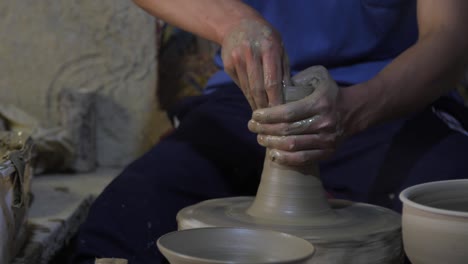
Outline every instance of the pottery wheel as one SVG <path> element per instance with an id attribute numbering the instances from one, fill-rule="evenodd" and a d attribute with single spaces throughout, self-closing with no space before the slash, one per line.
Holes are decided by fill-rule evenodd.
<path id="1" fill-rule="evenodd" d="M 245 212 L 252 204 L 254 197 L 233 197 L 229 198 L 208 200 L 183 209 L 177 215 L 179 230 L 206 227 L 240 227 L 273 230 L 287 233 L 304 238 L 313 244 L 316 248 L 316 253 L 309 263 L 326 264 L 331 263 L 335 264 L 346 263 L 373 264 L 377 263 L 386 264 L 393 264 L 402 263 L 401 223 L 400 216 L 391 210 L 371 205 L 340 200 L 329 200 L 334 213 L 333 219 L 318 217 L 309 221 L 301 221 L 293 224 L 269 219 L 255 218 Z"/>
<path id="2" fill-rule="evenodd" d="M 316 251 L 310 262 L 316 264 L 343 264 L 347 263 L 372 264 L 394 264 L 402 262 L 401 224 L 400 215 L 388 209 L 372 205 L 339 200 L 327 200 L 320 178 L 317 164 L 311 164 L 298 167 L 292 167 L 279 164 L 269 159 L 266 154 L 262 176 L 256 197 L 238 197 L 210 200 L 199 203 L 181 210 L 177 216 L 179 229 L 187 229 L 205 227 L 241 227 L 273 230 L 288 233 L 305 239 L 314 244 Z M 320 81 L 325 82 L 327 87 L 339 89 L 323 67 L 312 67 L 297 75 L 295 80 L 304 86 L 284 87 L 283 91 L 286 101 L 293 101 L 301 99 L 314 91 L 315 85 L 319 85 Z"/>
<path id="3" fill-rule="evenodd" d="M 253 202 L 254 197 L 233 197 L 231 198 L 208 200 L 186 208 L 180 211 L 177 216 L 180 229 L 188 229 L 205 226 L 239 227 L 269 229 L 289 233 L 293 235 L 299 236 L 311 241 L 319 240 L 330 243 L 337 242 L 349 242 L 349 243 L 366 241 L 371 242 L 377 239 L 381 239 L 381 235 L 394 233 L 400 231 L 400 216 L 392 211 L 387 209 L 367 204 L 359 203 L 354 203 L 342 200 L 329 200 L 335 215 L 326 218 L 318 217 L 314 219 L 300 221 L 293 223 L 286 223 L 280 220 L 255 218 L 245 212 Z"/>

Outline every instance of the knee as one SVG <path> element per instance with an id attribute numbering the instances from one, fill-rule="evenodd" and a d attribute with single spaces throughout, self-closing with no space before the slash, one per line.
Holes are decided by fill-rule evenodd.
<path id="1" fill-rule="evenodd" d="M 119 185 L 119 188 L 127 188 L 127 186 L 133 186 L 142 190 L 150 190 L 157 195 L 164 193 L 181 194 L 209 195 L 213 193 L 223 192 L 226 188 L 224 179 L 213 161 L 206 157 L 187 143 L 168 138 L 159 143 L 144 155 L 130 164 L 115 181 L 115 185 Z"/>

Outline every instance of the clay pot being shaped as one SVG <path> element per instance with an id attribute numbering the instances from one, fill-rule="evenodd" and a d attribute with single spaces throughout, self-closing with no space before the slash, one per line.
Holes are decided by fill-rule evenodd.
<path id="1" fill-rule="evenodd" d="M 468 263 L 468 179 L 462 180 L 454 180 L 433 182 L 417 185 L 406 189 L 400 194 L 400 198 L 403 203 L 403 221 L 402 223 L 404 248 L 409 258 L 413 264 L 439 264 L 443 263 L 458 264 L 464 264 Z"/>
<path id="2" fill-rule="evenodd" d="M 300 238 L 284 233 L 272 231 L 256 229 L 234 228 L 200 228 L 173 232 L 165 235 L 158 239 L 157 245 L 162 254 L 166 257 L 171 264 L 220 264 L 227 263 L 232 264 L 236 263 L 243 264 L 251 263 L 260 264 L 277 264 L 281 263 L 294 264 L 305 263 L 313 254 L 315 249 L 312 244 Z"/>

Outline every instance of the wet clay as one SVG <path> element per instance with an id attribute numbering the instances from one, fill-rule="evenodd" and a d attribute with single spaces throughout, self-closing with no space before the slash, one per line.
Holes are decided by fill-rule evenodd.
<path id="1" fill-rule="evenodd" d="M 261 181 L 258 190 L 257 195 L 251 206 L 247 209 L 246 213 L 253 217 L 264 219 L 280 223 L 285 225 L 307 223 L 319 217 L 331 221 L 336 220 L 336 214 L 331 208 L 328 202 L 320 180 L 317 176 L 318 174 L 318 168 L 314 165 L 306 167 L 299 167 L 292 170 L 288 167 L 276 163 L 267 158 L 264 162 L 264 167 Z"/>
<path id="2" fill-rule="evenodd" d="M 260 230 L 240 228 L 199 228 L 169 233 L 163 236 L 157 241 L 157 245 L 163 255 L 168 259 L 171 264 L 202 264 L 225 263 L 235 263 L 244 264 L 248 263 L 267 264 L 283 263 L 294 264 L 305 263 L 314 254 L 314 247 L 310 243 L 303 239 L 288 234 L 265 230 Z"/>
<path id="3" fill-rule="evenodd" d="M 314 164 L 301 167 L 292 167 L 281 165 L 272 160 L 266 155 L 261 181 L 256 197 L 238 197 L 222 199 L 209 200 L 181 210 L 177 216 L 179 229 L 187 229 L 203 227 L 216 226 L 260 228 L 280 231 L 301 237 L 315 245 L 316 253 L 308 263 L 333 263 L 386 264 L 402 262 L 401 221 L 399 214 L 387 209 L 371 205 L 338 200 L 328 200 L 320 180 L 318 167 Z M 284 87 L 286 101 L 294 101 L 305 97 L 314 91 L 314 82 L 322 80 L 333 82 L 328 85 L 334 89 L 339 89 L 331 78 L 316 78 L 312 75 L 317 72 L 317 68 L 312 67 L 301 73 L 302 77 L 312 81 L 307 86 L 297 87 Z"/>
<path id="4" fill-rule="evenodd" d="M 399 195 L 403 203 L 403 219 L 402 223 L 403 231 L 403 240 L 406 253 L 413 264 L 437 264 L 441 263 L 460 264 L 467 263 L 468 255 L 467 247 L 468 243 L 468 179 L 461 180 L 453 180 L 427 183 L 414 186 L 405 190 Z"/>

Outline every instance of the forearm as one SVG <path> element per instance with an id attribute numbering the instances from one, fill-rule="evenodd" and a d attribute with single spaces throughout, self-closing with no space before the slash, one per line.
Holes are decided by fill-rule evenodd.
<path id="1" fill-rule="evenodd" d="M 459 81 L 466 66 L 468 45 L 467 38 L 458 32 L 445 31 L 425 35 L 413 46 L 400 55 L 374 78 L 367 82 L 343 89 L 341 96 L 345 133 L 351 135 L 365 129 L 370 126 L 414 112 L 418 111 L 456 87 L 456 83 Z"/>
<path id="2" fill-rule="evenodd" d="M 221 44 L 225 34 L 229 29 L 237 24 L 242 20 L 247 19 L 257 19 L 261 20 L 263 18 L 256 11 L 241 1 L 237 0 L 134 0 L 135 3 L 151 14 L 167 22 L 185 30 L 215 42 Z"/>

